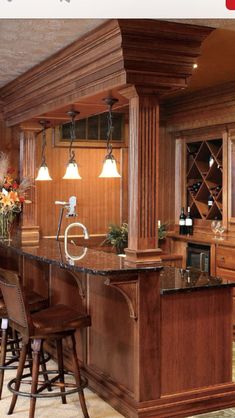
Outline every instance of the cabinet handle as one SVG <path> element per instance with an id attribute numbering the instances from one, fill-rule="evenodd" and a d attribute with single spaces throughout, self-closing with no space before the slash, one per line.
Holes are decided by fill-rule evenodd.
<path id="1" fill-rule="evenodd" d="M 200 254 L 200 270 L 204 272 L 205 270 L 205 262 L 206 254 L 202 252 Z"/>

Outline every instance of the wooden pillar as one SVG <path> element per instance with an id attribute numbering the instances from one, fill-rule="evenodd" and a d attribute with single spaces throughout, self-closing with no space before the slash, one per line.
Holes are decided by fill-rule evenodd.
<path id="1" fill-rule="evenodd" d="M 26 177 L 29 177 L 33 179 L 33 185 L 27 193 L 27 199 L 32 202 L 29 204 L 24 204 L 23 209 L 21 216 L 21 220 L 19 229 L 19 233 L 22 243 L 33 244 L 39 242 L 39 227 L 37 224 L 37 197 L 36 190 L 34 182 L 36 175 L 36 132 L 40 129 L 22 127 L 20 134 L 20 176 L 21 180 Z"/>
<path id="2" fill-rule="evenodd" d="M 157 207 L 158 193 L 157 187 L 158 181 L 159 138 L 159 104 L 157 96 L 135 86 L 130 87 L 121 91 L 121 94 L 129 99 L 129 212 L 128 216 L 129 232 L 128 248 L 126 250 L 127 260 L 137 262 L 150 262 L 159 260 L 159 255 L 161 251 L 158 247 L 158 231 L 157 227 L 158 213 Z"/>

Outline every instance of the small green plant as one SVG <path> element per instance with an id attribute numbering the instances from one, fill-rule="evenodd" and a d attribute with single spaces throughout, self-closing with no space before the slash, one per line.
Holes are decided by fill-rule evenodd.
<path id="1" fill-rule="evenodd" d="M 124 249 L 128 246 L 128 225 L 127 223 L 123 223 L 120 225 L 116 225 L 112 224 L 109 226 L 109 230 L 107 234 L 107 236 L 105 240 L 102 244 L 108 243 L 112 245 L 116 250 L 118 254 L 124 253 Z"/>
<path id="2" fill-rule="evenodd" d="M 165 223 L 166 224 L 161 224 L 158 228 L 158 239 L 161 240 L 165 239 L 167 231 L 167 224 Z"/>
<path id="3" fill-rule="evenodd" d="M 124 249 L 127 248 L 128 244 L 128 224 L 126 223 L 122 223 L 121 225 L 117 225 L 111 224 L 105 240 L 103 241 L 102 245 L 107 244 L 105 243 L 111 244 L 118 254 L 124 253 Z M 161 240 L 165 239 L 167 230 L 167 224 L 162 224 L 158 229 L 158 239 Z"/>

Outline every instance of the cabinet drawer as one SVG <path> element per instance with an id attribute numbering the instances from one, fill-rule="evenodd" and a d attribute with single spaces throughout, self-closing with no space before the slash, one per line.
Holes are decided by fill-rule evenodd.
<path id="1" fill-rule="evenodd" d="M 221 278 L 227 280 L 234 282 L 235 282 L 235 270 L 231 270 L 222 268 L 218 268 L 217 266 L 216 272 L 216 276 Z"/>
<path id="2" fill-rule="evenodd" d="M 235 249 L 233 248 L 226 248 L 220 247 L 216 249 L 216 265 L 217 267 L 221 267 L 227 269 L 235 270 Z"/>
<path id="3" fill-rule="evenodd" d="M 235 270 L 232 270 L 220 268 L 217 267 L 216 272 L 216 276 L 229 281 L 234 282 L 235 282 Z M 235 286 L 233 289 L 233 297 L 234 315 L 234 325 L 235 323 Z"/>

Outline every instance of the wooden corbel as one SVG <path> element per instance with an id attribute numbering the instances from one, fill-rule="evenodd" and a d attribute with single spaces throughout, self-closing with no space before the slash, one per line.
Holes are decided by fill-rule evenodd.
<path id="1" fill-rule="evenodd" d="M 112 287 L 119 291 L 124 297 L 127 303 L 129 309 L 130 317 L 131 318 L 137 320 L 138 318 L 137 312 L 138 308 L 139 293 L 138 284 L 138 276 L 134 279 L 130 280 L 130 278 L 128 278 L 120 276 L 117 277 L 113 276 L 115 277 L 110 277 L 105 280 L 104 284 Z"/>

